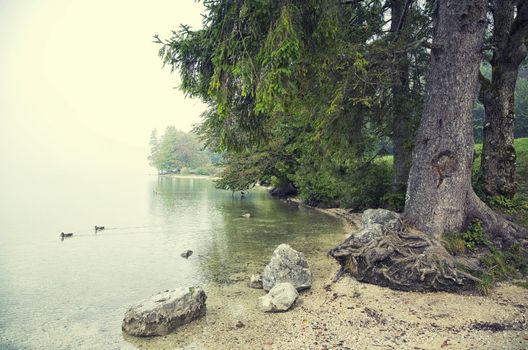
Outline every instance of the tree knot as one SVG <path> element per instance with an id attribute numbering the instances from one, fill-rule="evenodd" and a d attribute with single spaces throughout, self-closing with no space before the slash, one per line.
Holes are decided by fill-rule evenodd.
<path id="1" fill-rule="evenodd" d="M 437 183 L 436 187 L 439 188 L 442 183 L 443 183 L 444 179 L 452 176 L 454 172 L 458 169 L 458 162 L 454 155 L 452 151 L 448 150 L 444 150 L 437 154 L 432 160 L 432 168 L 436 173 L 438 177 L 437 179 Z"/>

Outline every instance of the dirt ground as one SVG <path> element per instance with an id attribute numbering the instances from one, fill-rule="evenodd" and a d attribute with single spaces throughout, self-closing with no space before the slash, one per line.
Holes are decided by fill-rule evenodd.
<path id="1" fill-rule="evenodd" d="M 337 264 L 322 252 L 308 257 L 313 276 L 313 285 L 311 289 L 301 293 L 293 309 L 283 313 L 261 313 L 257 307 L 257 299 L 266 293 L 262 290 L 252 289 L 243 281 L 228 285 L 209 286 L 206 290 L 208 310 L 207 317 L 180 328 L 176 333 L 164 337 L 142 338 L 126 337 L 127 341 L 142 349 L 416 349 L 528 349 L 528 290 L 509 284 L 500 285 L 489 295 L 459 295 L 440 292 L 432 293 L 401 292 L 358 282 L 350 277 L 345 277 L 332 285 L 331 281 L 338 270 Z"/>

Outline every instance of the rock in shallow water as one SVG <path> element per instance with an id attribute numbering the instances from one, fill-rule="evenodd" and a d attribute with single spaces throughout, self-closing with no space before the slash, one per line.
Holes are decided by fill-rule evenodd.
<path id="1" fill-rule="evenodd" d="M 274 286 L 266 295 L 259 298 L 259 307 L 261 311 L 268 312 L 274 312 L 285 311 L 289 309 L 294 303 L 298 297 L 298 293 L 295 287 L 290 283 L 279 283 Z"/>
<path id="2" fill-rule="evenodd" d="M 180 326 L 190 322 L 205 315 L 206 311 L 206 295 L 202 288 L 198 287 L 191 287 L 189 288 L 178 288 L 174 290 L 163 292 L 153 296 L 128 310 L 125 315 L 122 325 L 122 329 L 125 333 L 136 336 L 146 336 L 165 335 L 174 331 Z"/>
<path id="3" fill-rule="evenodd" d="M 311 287 L 311 272 L 308 267 L 308 263 L 304 255 L 304 254 L 293 249 L 287 244 L 281 244 L 274 251 L 270 262 L 264 269 L 262 276 L 263 288 L 268 291 L 278 283 L 289 282 L 298 290 L 306 289 Z"/>

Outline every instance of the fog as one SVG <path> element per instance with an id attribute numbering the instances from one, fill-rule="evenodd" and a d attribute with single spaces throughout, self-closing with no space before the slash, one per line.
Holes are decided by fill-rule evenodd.
<path id="1" fill-rule="evenodd" d="M 187 98 L 176 88 L 179 83 L 177 74 L 171 74 L 168 67 L 163 68 L 157 53 L 159 46 L 151 41 L 154 33 L 166 38 L 183 23 L 199 29 L 201 22 L 202 4 L 191 0 L 123 1 L 87 0 L 0 0 L 0 159 L 2 166 L 0 176 L 3 192 L 12 189 L 11 178 L 24 178 L 29 181 L 45 180 L 56 176 L 71 177 L 109 172 L 146 173 L 150 171 L 147 164 L 149 134 L 153 128 L 163 129 L 169 124 L 188 132 L 198 122 L 205 106 L 198 101 Z"/>

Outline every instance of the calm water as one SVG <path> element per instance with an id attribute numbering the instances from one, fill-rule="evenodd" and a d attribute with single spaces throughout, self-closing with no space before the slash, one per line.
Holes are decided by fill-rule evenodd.
<path id="1" fill-rule="evenodd" d="M 34 177 L 3 182 L 0 205 L 0 349 L 124 349 L 136 347 L 123 339 L 120 328 L 123 314 L 130 305 L 159 291 L 194 284 L 201 284 L 208 288 L 227 283 L 239 283 L 242 278 L 260 269 L 278 244 L 285 242 L 309 255 L 319 249 L 321 240 L 331 239 L 337 242 L 343 231 L 340 221 L 312 210 L 299 208 L 270 198 L 264 190 L 254 190 L 243 200 L 226 191 L 215 190 L 212 182 L 204 179 L 160 178 L 153 176 L 115 176 L 87 174 L 73 178 L 58 173 L 56 180 Z M 60 231 L 74 231 L 74 237 L 60 241 Z M 188 260 L 181 258 L 180 253 L 187 248 L 195 252 Z M 107 226 L 105 231 L 95 234 L 92 227 L 97 224 Z M 240 216 L 247 212 L 254 216 L 249 220 Z"/>

